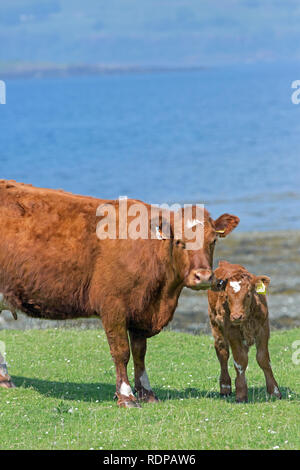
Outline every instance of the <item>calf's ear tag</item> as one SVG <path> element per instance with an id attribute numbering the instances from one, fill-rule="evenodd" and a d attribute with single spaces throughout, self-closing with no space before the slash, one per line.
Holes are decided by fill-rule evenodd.
<path id="1" fill-rule="evenodd" d="M 257 293 L 266 295 L 266 288 L 263 282 L 261 280 L 256 286 L 256 291 Z"/>
<path id="2" fill-rule="evenodd" d="M 216 233 L 221 233 L 221 234 L 225 233 L 225 230 L 216 230 Z"/>

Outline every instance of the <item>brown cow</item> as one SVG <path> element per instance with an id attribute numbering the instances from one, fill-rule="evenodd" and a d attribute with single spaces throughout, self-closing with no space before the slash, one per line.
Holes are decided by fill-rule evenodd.
<path id="1" fill-rule="evenodd" d="M 174 220 L 170 220 L 171 237 L 156 239 L 112 239 L 100 240 L 96 235 L 96 229 L 99 219 L 95 214 L 99 205 L 109 202 L 117 208 L 119 201 L 105 201 L 89 197 L 78 196 L 60 191 L 41 189 L 14 182 L 0 181 L 0 289 L 9 305 L 34 317 L 53 319 L 68 319 L 82 317 L 100 316 L 105 330 L 116 369 L 116 394 L 119 406 L 130 407 L 140 406 L 133 394 L 128 381 L 127 369 L 130 353 L 128 334 L 129 333 L 135 369 L 135 388 L 139 399 L 149 402 L 157 400 L 150 386 L 145 369 L 146 339 L 160 332 L 172 319 L 180 293 L 184 286 L 194 289 L 208 289 L 213 279 L 212 267 L 214 246 L 218 236 L 224 237 L 232 231 L 240 221 L 236 216 L 224 214 L 214 221 L 205 210 L 204 217 L 204 242 L 200 250 L 185 250 L 185 239 L 174 239 L 172 232 Z M 129 206 L 137 202 L 128 199 Z M 148 210 L 150 206 L 140 202 Z M 161 224 L 158 228 L 161 234 Z"/>
<path id="2" fill-rule="evenodd" d="M 0 354 L 0 387 L 9 388 L 13 388 L 15 387 L 9 375 L 8 374 L 6 361 L 5 360 L 1 353 Z"/>
<path id="3" fill-rule="evenodd" d="M 214 272 L 216 278 L 221 280 L 216 290 L 212 289 L 208 290 L 209 313 L 210 321 L 215 342 L 215 349 L 221 366 L 220 385 L 220 395 L 226 396 L 231 394 L 231 380 L 228 370 L 229 346 L 232 350 L 236 375 L 236 402 L 247 402 L 248 393 L 245 375 L 248 362 L 248 355 L 249 347 L 255 343 L 257 350 L 256 358 L 265 375 L 268 394 L 281 398 L 280 392 L 272 371 L 268 349 L 269 327 L 268 308 L 266 298 L 266 290 L 271 280 L 266 276 L 257 276 L 249 272 L 242 266 L 221 261 L 218 268 Z"/>

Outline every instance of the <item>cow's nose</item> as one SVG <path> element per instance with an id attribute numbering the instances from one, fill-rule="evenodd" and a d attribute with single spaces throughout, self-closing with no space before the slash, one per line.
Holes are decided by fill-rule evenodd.
<path id="1" fill-rule="evenodd" d="M 193 272 L 196 282 L 207 283 L 211 283 L 213 279 L 213 274 L 211 270 L 207 269 L 198 269 Z"/>

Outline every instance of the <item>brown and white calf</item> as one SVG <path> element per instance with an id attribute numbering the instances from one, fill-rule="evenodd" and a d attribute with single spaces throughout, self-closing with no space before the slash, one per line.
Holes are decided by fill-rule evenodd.
<path id="1" fill-rule="evenodd" d="M 269 329 L 268 307 L 266 297 L 266 290 L 271 279 L 266 276 L 257 276 L 249 272 L 242 266 L 221 261 L 218 268 L 214 271 L 216 279 L 222 279 L 216 290 L 208 290 L 209 315 L 212 331 L 215 341 L 215 349 L 221 366 L 220 385 L 220 395 L 226 396 L 231 394 L 231 380 L 228 370 L 229 348 L 231 348 L 236 372 L 236 402 L 247 402 L 248 392 L 245 374 L 248 363 L 248 350 L 255 343 L 257 351 L 256 358 L 265 375 L 267 391 L 270 395 L 281 398 L 279 388 L 272 371 L 268 349 Z"/>

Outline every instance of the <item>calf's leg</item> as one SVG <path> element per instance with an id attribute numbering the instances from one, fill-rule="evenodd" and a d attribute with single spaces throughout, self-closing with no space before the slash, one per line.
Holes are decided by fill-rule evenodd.
<path id="1" fill-rule="evenodd" d="M 145 336 L 139 334 L 134 332 L 130 332 L 131 349 L 132 351 L 134 364 L 135 384 L 135 389 L 137 393 L 139 401 L 148 402 L 154 403 L 159 401 L 152 390 L 149 381 L 145 367 L 145 358 L 147 345 L 147 341 Z"/>
<path id="2" fill-rule="evenodd" d="M 277 383 L 274 377 L 273 372 L 271 366 L 269 353 L 268 349 L 269 331 L 269 327 L 267 324 L 261 331 L 256 340 L 256 350 L 257 348 L 256 358 L 259 365 L 263 371 L 265 376 L 267 391 L 269 394 L 278 398 L 281 399 L 282 395 L 281 394 Z"/>
<path id="3" fill-rule="evenodd" d="M 236 390 L 236 401 L 241 403 L 242 402 L 248 402 L 248 389 L 245 374 L 247 368 L 248 362 L 248 350 L 247 346 L 243 345 L 241 338 L 236 338 L 230 343 L 234 360 L 234 366 L 237 374 L 235 382 Z"/>
<path id="4" fill-rule="evenodd" d="M 130 356 L 130 351 L 127 330 L 125 322 L 123 323 L 113 324 L 103 321 L 103 325 L 106 333 L 110 348 L 111 354 L 115 364 L 116 370 L 116 396 L 118 400 L 117 404 L 121 407 L 130 408 L 136 407 L 141 408 L 137 400 L 134 396 L 128 379 L 127 370 L 127 366 Z"/>
<path id="5" fill-rule="evenodd" d="M 223 337 L 215 336 L 215 348 L 216 352 L 221 368 L 221 372 L 219 381 L 220 385 L 220 396 L 227 396 L 231 395 L 232 391 L 231 386 L 231 380 L 228 369 L 228 361 L 230 353 L 229 352 L 229 344 L 225 341 Z"/>

